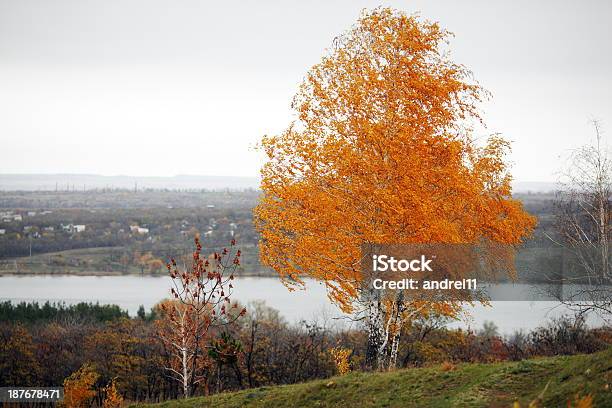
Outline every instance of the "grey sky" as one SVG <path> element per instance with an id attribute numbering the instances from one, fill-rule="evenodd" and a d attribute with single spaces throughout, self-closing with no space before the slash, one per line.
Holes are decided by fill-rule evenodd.
<path id="1" fill-rule="evenodd" d="M 450 46 L 455 60 L 466 65 L 494 96 L 483 108 L 489 132 L 500 132 L 513 141 L 514 174 L 517 180 L 552 180 L 562 154 L 592 137 L 588 119 L 600 118 L 608 136 L 612 133 L 612 46 L 611 3 L 606 1 L 503 1 L 389 1 L 233 1 L 139 0 L 0 0 L 0 173 L 84 173 L 146 175 L 204 174 L 215 175 L 256 175 L 262 158 L 250 149 L 262 134 L 279 131 L 291 120 L 289 102 L 306 70 L 317 62 L 334 37 L 352 25 L 362 9 L 386 4 L 437 22 L 456 34 Z"/>

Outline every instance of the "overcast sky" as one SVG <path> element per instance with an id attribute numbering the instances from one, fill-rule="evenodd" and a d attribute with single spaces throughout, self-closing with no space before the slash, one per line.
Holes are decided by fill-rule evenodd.
<path id="1" fill-rule="evenodd" d="M 500 132 L 513 142 L 514 176 L 519 181 L 554 181 L 560 157 L 592 137 L 589 119 L 600 118 L 607 136 L 612 135 L 612 23 L 612 2 L 604 1 L 389 1 L 294 1 L 80 0 L 0 0 L 0 173 L 84 173 L 159 176 L 183 174 L 257 176 L 262 157 L 251 149 L 261 135 L 282 130 L 291 119 L 290 100 L 307 69 L 318 61 L 335 36 L 351 26 L 362 9 L 385 4 L 438 22 L 456 35 L 451 44 L 454 59 L 472 69 L 476 79 L 494 95 L 483 107 L 489 132 Z"/>

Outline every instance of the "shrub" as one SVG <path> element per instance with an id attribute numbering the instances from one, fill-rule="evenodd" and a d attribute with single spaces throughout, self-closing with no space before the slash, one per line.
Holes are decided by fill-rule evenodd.
<path id="1" fill-rule="evenodd" d="M 338 374 L 344 375 L 351 371 L 350 364 L 350 357 L 352 353 L 352 350 L 345 348 L 340 347 L 336 347 L 329 350 L 330 353 L 334 361 Z"/>

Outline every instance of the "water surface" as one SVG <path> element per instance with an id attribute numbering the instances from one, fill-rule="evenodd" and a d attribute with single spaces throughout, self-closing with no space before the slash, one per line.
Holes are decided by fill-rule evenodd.
<path id="1" fill-rule="evenodd" d="M 64 302 L 71 304 L 81 302 L 98 302 L 102 304 L 117 304 L 134 316 L 140 304 L 148 310 L 162 299 L 169 297 L 170 279 L 166 277 L 140 276 L 129 275 L 123 276 L 112 276 L 34 275 L 20 276 L 9 275 L 0 277 L 0 300 L 50 302 Z M 265 277 L 244 277 L 236 279 L 234 299 L 244 304 L 257 300 L 264 300 L 267 305 L 279 310 L 288 321 L 294 322 L 317 319 L 332 324 L 346 325 L 351 324 L 339 310 L 329 302 L 324 285 L 312 280 L 306 280 L 307 290 L 289 291 L 277 278 Z M 465 327 L 480 328 L 485 321 L 494 321 L 502 333 L 509 334 L 516 330 L 529 330 L 543 324 L 549 319 L 567 313 L 566 309 L 554 302 L 536 301 L 498 301 L 492 303 L 491 307 L 475 306 L 469 310 L 469 317 L 451 325 Z M 510 284 L 513 291 L 532 293 L 534 289 L 528 285 Z M 598 325 L 602 322 L 596 318 L 591 318 L 590 325 Z"/>

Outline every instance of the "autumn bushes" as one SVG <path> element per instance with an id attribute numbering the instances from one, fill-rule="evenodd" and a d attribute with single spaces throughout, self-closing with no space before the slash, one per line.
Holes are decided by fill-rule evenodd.
<path id="1" fill-rule="evenodd" d="M 101 405 L 105 394 L 104 390 L 114 378 L 118 393 L 127 399 L 134 400 L 158 400 L 178 397 L 176 386 L 168 381 L 162 370 L 165 357 L 163 348 L 155 336 L 153 324 L 139 319 L 127 319 L 123 318 L 112 322 L 100 323 L 77 321 L 59 321 L 41 322 L 26 326 L 19 323 L 0 323 L 0 386 L 56 386 L 61 385 L 72 376 L 76 384 L 80 382 L 81 376 L 76 374 L 87 365 L 88 378 L 96 378 L 87 387 L 91 392 L 90 398 Z"/>
<path id="2" fill-rule="evenodd" d="M 64 400 L 60 403 L 60 407 L 73 408 L 88 407 L 97 399 L 103 402 L 97 405 L 103 408 L 120 408 L 123 404 L 123 398 L 117 389 L 115 379 L 110 380 L 107 386 L 102 388 L 101 393 L 97 392 L 95 386 L 100 376 L 90 364 L 85 364 L 80 368 L 64 380 Z"/>
<path id="3" fill-rule="evenodd" d="M 99 406 L 106 399 L 108 385 L 113 381 L 117 394 L 129 401 L 159 401 L 178 398 L 182 395 L 180 384 L 168 377 L 164 367 L 170 365 L 171 352 L 156 335 L 156 322 L 159 316 L 151 315 L 149 319 L 118 319 L 109 322 L 49 321 L 25 325 L 17 323 L 0 323 L 0 385 L 55 386 L 62 384 L 86 365 L 97 375 L 90 387 L 92 398 Z M 248 305 L 248 314 L 226 330 L 216 329 L 209 334 L 213 340 L 203 362 L 203 375 L 207 378 L 193 390 L 195 395 L 281 384 L 292 384 L 364 369 L 367 335 L 362 329 L 340 330 L 323 321 L 288 324 L 278 312 L 262 303 Z M 404 329 L 398 355 L 398 365 L 404 367 L 420 367 L 445 363 L 450 369 L 462 362 L 488 362 L 519 359 L 546 355 L 588 353 L 603 349 L 612 342 L 612 331 L 608 329 L 590 329 L 580 320 L 562 319 L 532 332 L 505 337 L 499 336 L 493 328 L 476 332 L 448 328 L 425 322 L 416 323 Z"/>
<path id="4" fill-rule="evenodd" d="M 0 386 L 58 386 L 86 366 L 97 375 L 90 387 L 96 405 L 101 405 L 105 398 L 105 389 L 114 379 L 117 392 L 128 401 L 160 401 L 182 397 L 181 385 L 169 377 L 166 367 L 171 366 L 173 352 L 157 335 L 159 316 L 154 314 L 147 319 L 131 319 L 121 318 L 110 322 L 60 321 L 41 321 L 28 325 L 6 322 L 0 323 Z M 340 342 L 344 344 L 340 335 L 314 323 L 291 325 L 281 318 L 278 312 L 261 304 L 249 306 L 250 312 L 236 324 L 226 329 L 212 329 L 209 335 L 212 340 L 201 362 L 202 375 L 206 379 L 195 387 L 192 394 L 197 395 L 268 385 L 296 383 L 335 375 L 335 369 L 329 350 Z"/>
<path id="5" fill-rule="evenodd" d="M 443 328 L 431 329 L 426 336 L 421 336 L 424 327 L 416 326 L 406 330 L 402 361 L 402 366 L 418 366 L 446 362 L 482 362 L 513 361 L 531 358 L 538 356 L 568 355 L 600 351 L 612 344 L 612 330 L 608 328 L 591 329 L 587 327 L 583 319 L 579 318 L 561 317 L 528 333 L 518 332 L 508 336 L 501 336 L 494 330 L 484 330 L 477 332 L 458 329 L 454 330 Z"/>
<path id="6" fill-rule="evenodd" d="M 526 335 L 522 333 L 516 333 L 507 340 L 511 351 L 510 355 L 512 359 L 521 359 L 536 355 L 550 356 L 555 355 L 569 355 L 583 353 L 592 353 L 601 350 L 612 343 L 612 328 L 604 327 L 591 329 L 587 327 L 584 319 L 580 317 L 574 318 L 562 317 L 551 321 L 546 325 L 537 329 Z"/>

